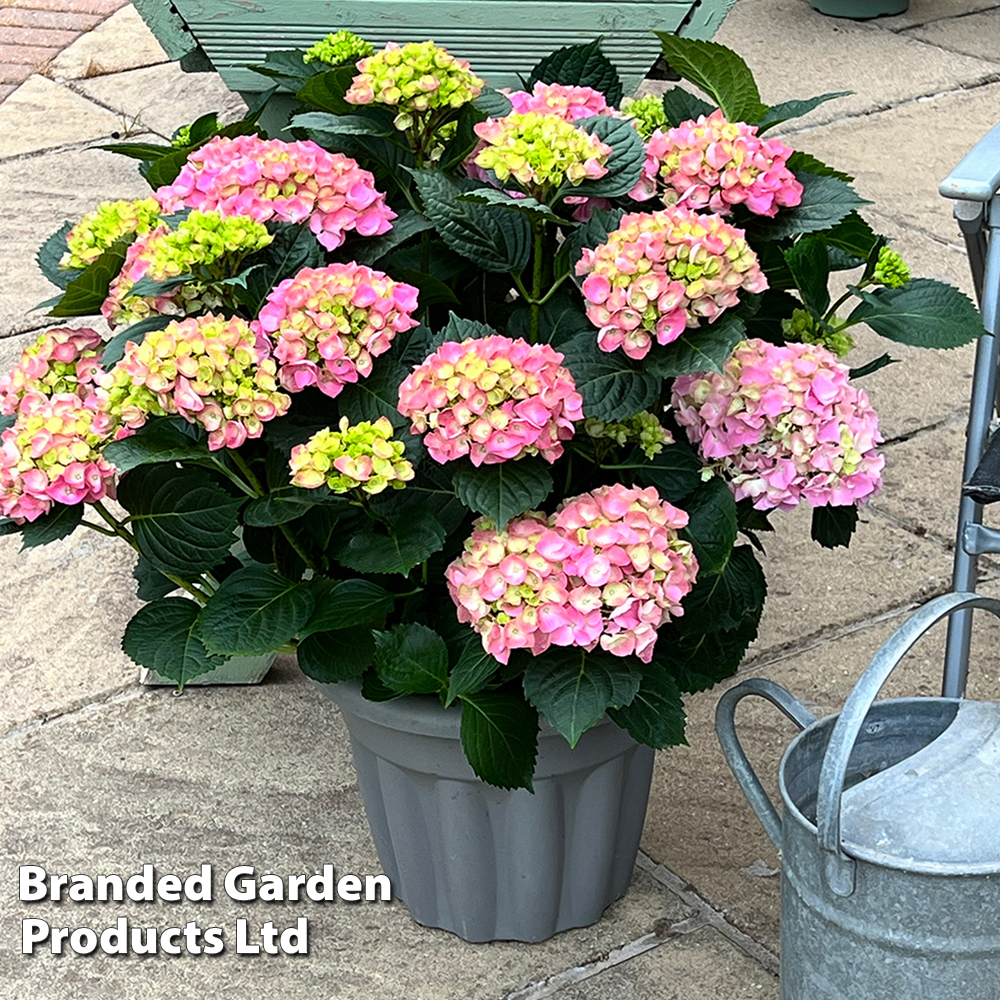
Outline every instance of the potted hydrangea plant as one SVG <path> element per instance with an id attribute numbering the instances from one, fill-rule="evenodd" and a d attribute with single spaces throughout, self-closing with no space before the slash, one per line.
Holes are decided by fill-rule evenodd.
<path id="1" fill-rule="evenodd" d="M 849 370 L 850 328 L 863 321 L 892 341 L 954 348 L 983 332 L 973 303 L 951 286 L 915 277 L 864 220 L 849 177 L 765 133 L 834 95 L 767 107 L 742 59 L 719 45 L 660 36 L 668 63 L 709 99 L 677 86 L 663 97 L 629 101 L 597 43 L 560 50 L 534 67 L 520 92 L 492 92 L 467 63 L 427 41 L 371 52 L 360 40 L 335 36 L 306 53 L 273 53 L 262 67 L 299 101 L 288 139 L 266 138 L 250 116 L 224 128 L 210 115 L 178 131 L 171 146 L 126 144 L 112 148 L 137 159 L 155 191 L 147 201 L 107 203 L 53 235 L 38 255 L 43 270 L 64 291 L 48 304 L 53 317 L 103 314 L 114 330 L 108 342 L 88 328 L 49 330 L 1 381 L 0 528 L 35 546 L 81 527 L 119 536 L 136 550 L 141 608 L 126 628 L 122 647 L 137 662 L 183 685 L 236 657 L 286 651 L 342 705 L 381 862 L 416 919 L 475 939 L 536 939 L 594 919 L 626 888 L 638 846 L 654 750 L 684 742 L 683 696 L 731 676 L 756 632 L 767 589 L 756 551 L 773 511 L 809 504 L 819 544 L 847 545 L 861 504 L 880 487 L 878 419 L 856 379 L 888 362 L 887 354 Z M 843 271 L 848 291 L 832 303 L 829 279 Z"/>

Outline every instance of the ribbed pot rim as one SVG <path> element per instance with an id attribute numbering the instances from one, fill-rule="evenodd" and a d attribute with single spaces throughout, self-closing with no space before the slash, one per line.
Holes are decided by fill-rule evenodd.
<path id="1" fill-rule="evenodd" d="M 456 703 L 446 709 L 435 695 L 410 695 L 382 702 L 372 701 L 364 697 L 360 680 L 353 679 L 334 683 L 314 682 L 327 696 L 344 710 L 357 717 L 389 729 L 442 738 L 460 740 L 461 706 Z M 539 739 L 557 738 L 564 741 L 563 735 L 546 721 L 544 717 L 540 717 Z M 615 725 L 606 715 L 592 729 Z"/>

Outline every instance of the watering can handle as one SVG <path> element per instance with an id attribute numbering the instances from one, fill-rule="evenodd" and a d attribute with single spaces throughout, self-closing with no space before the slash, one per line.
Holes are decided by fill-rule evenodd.
<path id="1" fill-rule="evenodd" d="M 781 850 L 781 821 L 774 806 L 749 761 L 736 733 L 735 726 L 735 711 L 739 702 L 749 696 L 759 696 L 773 704 L 802 730 L 816 721 L 814 716 L 783 687 L 766 679 L 750 679 L 736 686 L 725 693 L 719 701 L 716 713 L 716 732 L 727 763 L 769 837 L 777 849 Z"/>
<path id="2" fill-rule="evenodd" d="M 884 683 L 902 658 L 925 632 L 940 620 L 960 610 L 978 608 L 987 609 L 1000 618 L 1000 601 L 967 592 L 945 594 L 931 601 L 919 610 L 891 635 L 875 656 L 849 697 L 834 727 L 824 758 L 819 779 L 817 809 L 817 825 L 820 845 L 827 854 L 827 877 L 834 892 L 840 895 L 850 895 L 853 891 L 854 862 L 841 851 L 841 802 L 849 759 L 865 719 Z"/>

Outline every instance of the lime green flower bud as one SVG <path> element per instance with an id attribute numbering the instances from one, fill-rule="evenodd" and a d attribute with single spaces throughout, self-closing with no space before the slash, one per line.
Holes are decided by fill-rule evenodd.
<path id="1" fill-rule="evenodd" d="M 822 345 L 842 359 L 855 345 L 852 337 L 842 329 L 843 321 L 835 317 L 823 323 L 805 309 L 795 309 L 790 318 L 781 320 L 782 332 L 786 341 Z"/>
<path id="2" fill-rule="evenodd" d="M 661 425 L 655 415 L 645 410 L 618 423 L 606 423 L 590 417 L 584 422 L 585 433 L 592 438 L 613 440 L 620 446 L 630 443 L 638 444 L 649 460 L 662 451 L 664 446 L 673 444 L 674 440 L 669 430 Z"/>
<path id="3" fill-rule="evenodd" d="M 303 61 L 307 64 L 311 62 L 322 62 L 334 67 L 349 65 L 373 54 L 373 46 L 362 38 L 346 29 L 328 35 L 310 47 L 303 55 Z"/>
<path id="4" fill-rule="evenodd" d="M 622 103 L 621 109 L 625 116 L 632 118 L 634 126 L 644 140 L 649 140 L 656 130 L 667 127 L 668 123 L 663 107 L 662 98 L 656 95 L 651 94 L 637 99 L 626 98 Z"/>
<path id="5" fill-rule="evenodd" d="M 131 201 L 109 201 L 99 204 L 96 210 L 85 215 L 67 234 L 67 251 L 60 260 L 59 267 L 65 269 L 83 269 L 95 260 L 120 237 L 133 233 L 144 235 L 150 232 L 159 222 L 160 210 L 157 200 L 153 197 Z"/>
<path id="6" fill-rule="evenodd" d="M 873 282 L 892 288 L 902 287 L 910 281 L 910 270 L 899 254 L 885 246 L 881 248 L 873 276 Z"/>

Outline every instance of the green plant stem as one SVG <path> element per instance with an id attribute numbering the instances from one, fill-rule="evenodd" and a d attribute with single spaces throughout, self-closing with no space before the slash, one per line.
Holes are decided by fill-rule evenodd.
<path id="1" fill-rule="evenodd" d="M 544 221 L 537 220 L 533 222 L 534 236 L 534 254 L 532 294 L 530 300 L 531 317 L 530 328 L 530 342 L 533 344 L 537 343 L 540 332 L 542 289 L 544 269 L 544 250 L 545 236 Z"/>
<path id="2" fill-rule="evenodd" d="M 111 530 L 100 525 L 98 525 L 84 519 L 80 523 L 81 525 L 106 536 L 113 537 L 118 537 L 117 532 Z"/>
<path id="3" fill-rule="evenodd" d="M 111 528 L 109 532 L 87 522 L 82 522 L 104 534 L 114 535 L 123 539 L 141 556 L 141 552 L 134 537 L 127 529 L 122 522 L 118 521 L 104 506 L 100 501 L 95 501 L 92 506 Z M 184 579 L 177 575 L 169 573 L 157 567 L 160 573 L 176 585 L 188 592 L 203 604 L 207 601 L 210 595 L 201 590 L 197 585 Z"/>
<path id="4" fill-rule="evenodd" d="M 213 456 L 213 462 L 214 466 L 243 492 L 250 497 L 256 498 L 259 494 L 252 489 L 245 481 L 228 469 L 224 462 Z"/>
<path id="5" fill-rule="evenodd" d="M 229 453 L 237 467 L 242 473 L 259 498 L 265 496 L 267 492 L 250 466 L 238 451 L 230 449 Z M 302 560 L 306 567 L 315 573 L 319 573 L 319 569 L 288 524 L 283 524 L 278 526 L 281 532 L 292 548 Z"/>

